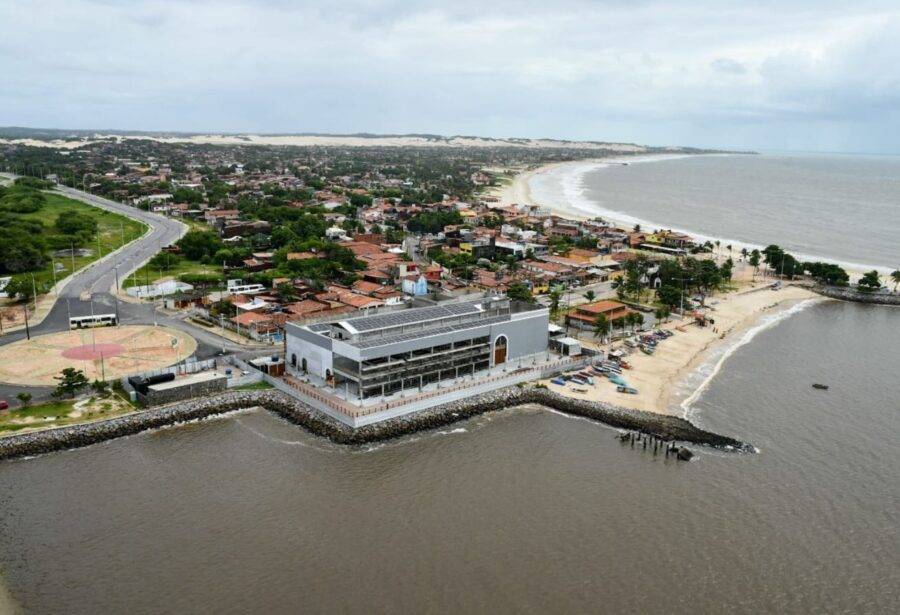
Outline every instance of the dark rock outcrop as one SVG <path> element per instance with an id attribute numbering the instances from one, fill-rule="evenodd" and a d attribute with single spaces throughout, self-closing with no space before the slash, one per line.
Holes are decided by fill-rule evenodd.
<path id="1" fill-rule="evenodd" d="M 703 430 L 682 418 L 628 409 L 611 405 L 568 398 L 545 389 L 525 386 L 506 388 L 438 406 L 409 415 L 386 420 L 372 425 L 352 428 L 277 390 L 229 392 L 197 400 L 192 400 L 97 422 L 4 437 L 0 439 L 0 459 L 35 455 L 59 450 L 84 446 L 153 429 L 253 407 L 262 407 L 318 435 L 340 444 L 355 445 L 386 440 L 420 431 L 433 429 L 487 412 L 527 404 L 539 404 L 565 413 L 590 419 L 621 429 L 649 434 L 667 441 L 676 440 L 726 449 L 751 451 L 752 447 L 735 439 Z"/>
<path id="2" fill-rule="evenodd" d="M 896 293 L 882 292 L 861 292 L 850 287 L 841 287 L 816 285 L 810 289 L 819 294 L 830 298 L 847 301 L 883 305 L 889 305 L 900 306 L 900 294 Z"/>

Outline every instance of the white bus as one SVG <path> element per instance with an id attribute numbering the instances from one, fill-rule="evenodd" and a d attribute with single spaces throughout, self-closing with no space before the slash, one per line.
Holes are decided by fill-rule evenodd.
<path id="1" fill-rule="evenodd" d="M 76 329 L 97 327 L 110 326 L 116 326 L 117 322 L 117 318 L 115 314 L 98 314 L 93 316 L 80 316 L 70 317 L 70 329 Z"/>
<path id="2" fill-rule="evenodd" d="M 245 285 L 234 285 L 227 288 L 227 291 L 233 294 L 242 294 L 249 295 L 258 294 L 265 291 L 267 289 L 261 284 L 247 284 Z"/>

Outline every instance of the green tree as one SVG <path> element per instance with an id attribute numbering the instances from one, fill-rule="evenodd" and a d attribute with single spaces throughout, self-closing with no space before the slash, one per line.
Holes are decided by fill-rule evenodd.
<path id="1" fill-rule="evenodd" d="M 89 382 L 82 370 L 77 370 L 68 366 L 62 370 L 61 375 L 53 378 L 59 382 L 51 395 L 58 398 L 66 395 L 74 397 L 77 392 L 87 386 Z"/>
<path id="2" fill-rule="evenodd" d="M 514 282 L 509 285 L 507 292 L 507 296 L 511 299 L 529 302 L 533 301 L 532 293 L 529 287 L 525 284 L 521 282 Z"/>
<path id="3" fill-rule="evenodd" d="M 163 272 L 168 271 L 177 264 L 179 257 L 166 251 L 162 251 L 155 255 L 147 264 L 152 268 Z"/>
<path id="4" fill-rule="evenodd" d="M 725 281 L 729 281 L 732 279 L 734 263 L 731 257 L 728 257 L 720 268 L 721 279 Z"/>
<path id="5" fill-rule="evenodd" d="M 26 303 L 34 298 L 34 284 L 31 276 L 22 275 L 12 277 L 5 289 L 9 297 L 17 297 Z"/>
<path id="6" fill-rule="evenodd" d="M 894 292 L 897 292 L 898 285 L 900 285 L 900 269 L 896 270 L 891 273 L 891 278 L 894 284 Z"/>
<path id="7" fill-rule="evenodd" d="M 210 258 L 224 246 L 216 233 L 209 231 L 203 231 L 191 230 L 186 233 L 177 243 L 183 255 L 188 259 L 194 261 L 200 261 L 206 258 Z"/>
<path id="8" fill-rule="evenodd" d="M 23 407 L 28 407 L 32 399 L 32 394 L 25 392 L 19 392 L 16 396 L 19 401 Z"/>
<path id="9" fill-rule="evenodd" d="M 596 293 L 592 290 L 588 290 L 584 292 L 584 296 L 585 300 L 589 303 L 592 303 L 596 297 Z"/>
<path id="10" fill-rule="evenodd" d="M 96 394 L 101 397 L 107 397 L 110 393 L 110 386 L 108 382 L 97 379 L 95 379 L 90 385 Z"/>
<path id="11" fill-rule="evenodd" d="M 550 301 L 550 310 L 555 313 L 559 310 L 561 297 L 562 297 L 562 291 L 557 287 L 553 287 L 548 294 Z"/>
<path id="12" fill-rule="evenodd" d="M 633 330 L 636 330 L 638 327 L 643 325 L 644 319 L 642 314 L 638 312 L 632 312 L 626 316 L 629 325 L 631 325 Z"/>
<path id="13" fill-rule="evenodd" d="M 610 331 L 611 325 L 606 315 L 602 314 L 603 313 L 597 315 L 594 325 L 594 335 L 604 341 Z"/>
<path id="14" fill-rule="evenodd" d="M 821 283 L 840 286 L 847 286 L 849 282 L 849 276 L 845 270 L 839 266 L 831 263 L 815 262 L 807 262 L 802 265 L 804 270 L 809 272 L 812 277 Z"/>
<path id="15" fill-rule="evenodd" d="M 864 274 L 857 284 L 858 288 L 863 292 L 872 292 L 881 288 L 880 278 L 879 274 L 875 269 Z"/>
<path id="16" fill-rule="evenodd" d="M 55 228 L 61 233 L 72 236 L 80 235 L 90 237 L 96 233 L 98 226 L 96 221 L 92 216 L 73 210 L 65 210 L 59 214 L 55 222 Z"/>
<path id="17" fill-rule="evenodd" d="M 676 307 L 680 305 L 682 293 L 681 288 L 671 285 L 662 285 L 657 290 L 657 297 L 659 301 L 667 306 Z"/>
<path id="18" fill-rule="evenodd" d="M 754 269 L 753 277 L 755 281 L 755 275 L 758 273 L 758 269 L 761 261 L 761 252 L 757 249 L 753 249 L 750 255 L 749 263 Z"/>

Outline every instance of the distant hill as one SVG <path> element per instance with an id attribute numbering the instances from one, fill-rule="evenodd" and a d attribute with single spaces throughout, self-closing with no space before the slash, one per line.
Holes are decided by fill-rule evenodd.
<path id="1" fill-rule="evenodd" d="M 447 136 L 428 134 L 387 134 L 383 135 L 364 133 L 340 135 L 316 133 L 279 134 L 275 133 L 199 133 L 109 130 L 81 130 L 10 127 L 0 127 L 0 142 L 61 148 L 66 147 L 71 148 L 103 140 L 148 139 L 162 142 L 225 145 L 250 145 L 380 147 L 477 147 L 486 148 L 499 147 L 543 149 L 595 150 L 605 152 L 632 153 L 655 152 L 693 152 L 700 153 L 713 151 L 695 148 L 677 147 L 655 147 L 629 143 L 594 141 L 575 141 L 544 138 L 540 139 L 520 138 L 497 138 L 461 135 Z"/>

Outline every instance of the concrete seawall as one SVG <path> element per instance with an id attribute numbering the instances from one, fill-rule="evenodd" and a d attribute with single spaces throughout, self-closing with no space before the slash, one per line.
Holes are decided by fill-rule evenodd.
<path id="1" fill-rule="evenodd" d="M 594 420 L 616 428 L 642 432 L 667 440 L 687 442 L 725 449 L 752 451 L 752 446 L 732 438 L 700 429 L 685 419 L 568 398 L 544 389 L 525 386 L 499 390 L 442 405 L 414 414 L 354 429 L 278 391 L 236 391 L 198 400 L 194 400 L 103 421 L 11 436 L 0 438 L 0 459 L 8 459 L 85 446 L 147 430 L 205 418 L 251 407 L 262 407 L 311 432 L 339 444 L 356 445 L 386 440 L 417 432 L 436 428 L 484 413 L 526 404 L 538 404 L 569 414 Z"/>

